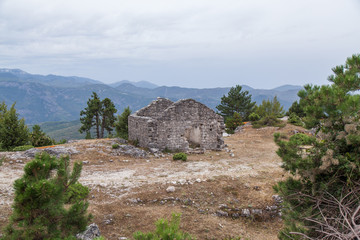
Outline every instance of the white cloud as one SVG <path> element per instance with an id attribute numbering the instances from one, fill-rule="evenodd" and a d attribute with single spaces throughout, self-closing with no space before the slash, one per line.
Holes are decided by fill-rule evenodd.
<path id="1" fill-rule="evenodd" d="M 319 0 L 315 1 L 281 0 L 181 0 L 131 0 L 105 0 L 101 1 L 85 0 L 0 0 L 0 64 L 21 62 L 21 59 L 36 59 L 37 65 L 48 59 L 68 59 L 69 62 L 110 59 L 132 59 L 132 61 L 158 61 L 162 64 L 166 61 L 176 61 L 206 59 L 210 61 L 228 62 L 235 61 L 243 62 L 250 61 L 259 61 L 258 64 L 265 64 L 262 60 L 286 61 L 290 57 L 304 61 L 311 55 L 331 55 L 330 50 L 337 57 L 357 52 L 360 38 L 359 23 L 360 22 L 359 5 L 356 0 L 333 1 Z M 235 66 L 233 71 L 237 71 Z"/>

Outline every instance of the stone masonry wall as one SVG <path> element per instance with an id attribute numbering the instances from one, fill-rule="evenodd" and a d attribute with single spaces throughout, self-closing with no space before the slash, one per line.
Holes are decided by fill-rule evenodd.
<path id="1" fill-rule="evenodd" d="M 143 108 L 136 112 L 137 116 L 143 116 L 147 117 L 156 118 L 160 117 L 167 108 L 174 103 L 170 100 L 165 98 L 158 98 L 158 99 L 149 104 L 148 106 Z"/>
<path id="2" fill-rule="evenodd" d="M 170 100 L 158 99 L 147 107 L 130 116 L 129 117 L 129 140 L 139 140 L 139 145 L 143 147 L 150 147 L 154 148 L 186 151 L 190 148 L 199 147 L 205 149 L 220 150 L 223 146 L 223 141 L 222 136 L 224 129 L 224 125 L 223 118 L 210 109 L 206 106 L 192 99 L 181 100 L 175 103 L 169 104 Z"/>

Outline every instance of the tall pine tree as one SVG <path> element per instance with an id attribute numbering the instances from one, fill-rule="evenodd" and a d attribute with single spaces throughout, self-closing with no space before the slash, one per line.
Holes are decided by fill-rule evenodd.
<path id="1" fill-rule="evenodd" d="M 97 138 L 104 138 L 104 131 L 106 130 L 111 133 L 114 123 L 116 119 L 114 115 L 117 111 L 113 102 L 109 98 L 105 98 L 102 102 L 95 91 L 93 92 L 91 98 L 87 102 L 87 107 L 80 112 L 80 122 L 83 124 L 79 130 L 80 133 L 86 132 L 88 138 L 91 137 L 90 133 L 92 128 L 95 127 L 96 135 Z"/>
<path id="2" fill-rule="evenodd" d="M 248 91 L 242 91 L 242 86 L 238 85 L 234 86 L 236 87 L 232 87 L 229 91 L 227 96 L 224 95 L 221 99 L 221 103 L 217 106 L 216 107 L 219 112 L 219 114 L 225 118 L 225 120 L 228 118 L 233 117 L 234 113 L 239 113 L 243 120 L 248 120 L 249 115 L 253 112 L 255 104 L 256 103 L 251 101 L 251 96 Z"/>

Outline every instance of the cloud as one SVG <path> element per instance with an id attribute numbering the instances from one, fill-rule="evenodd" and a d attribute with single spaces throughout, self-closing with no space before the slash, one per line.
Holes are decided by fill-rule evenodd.
<path id="1" fill-rule="evenodd" d="M 309 56 L 324 55 L 325 59 L 332 55 L 342 59 L 357 50 L 360 34 L 357 22 L 360 22 L 359 5 L 357 1 L 332 1 L 320 0 L 316 1 L 274 0 L 241 1 L 235 0 L 185 0 L 181 1 L 171 0 L 131 0 L 105 0 L 101 1 L 85 0 L 70 1 L 66 0 L 0 0 L 0 64 L 6 64 L 33 60 L 40 64 L 47 59 L 56 62 L 57 58 L 65 69 L 66 61 L 80 64 L 87 61 L 107 61 L 117 59 L 123 63 L 128 61 L 135 65 L 141 65 L 147 62 L 163 64 L 167 61 L 178 62 L 200 62 L 205 63 L 215 62 L 231 66 L 234 61 L 240 63 L 231 71 L 236 71 L 240 64 L 256 63 L 265 65 L 266 61 L 285 62 L 291 60 L 308 61 Z M 205 71 L 206 67 L 201 67 Z"/>

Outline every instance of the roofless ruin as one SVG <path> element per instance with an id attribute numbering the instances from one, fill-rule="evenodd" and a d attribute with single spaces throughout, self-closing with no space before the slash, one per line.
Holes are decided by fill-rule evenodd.
<path id="1" fill-rule="evenodd" d="M 129 116 L 128 120 L 129 140 L 137 141 L 140 147 L 157 148 L 161 150 L 167 149 L 175 151 L 188 151 L 195 148 L 214 150 L 219 150 L 223 148 L 224 142 L 222 138 L 224 127 L 224 122 L 223 117 L 215 113 L 214 111 L 203 104 L 192 99 L 186 99 L 175 102 L 164 98 L 158 98 L 149 105 L 141 109 Z"/>

